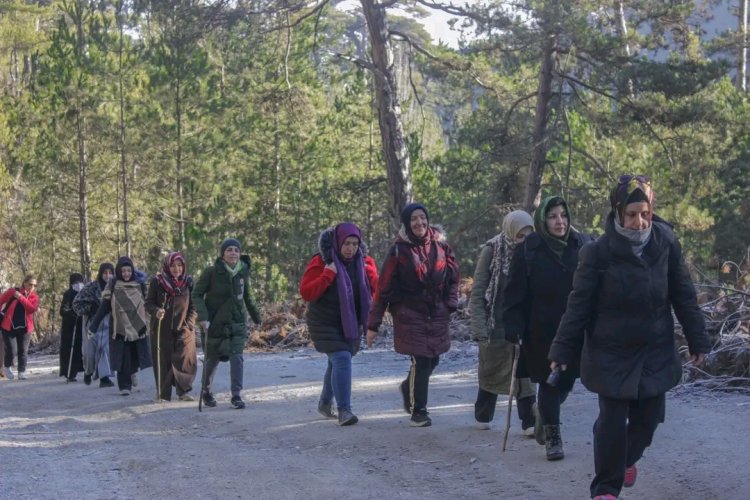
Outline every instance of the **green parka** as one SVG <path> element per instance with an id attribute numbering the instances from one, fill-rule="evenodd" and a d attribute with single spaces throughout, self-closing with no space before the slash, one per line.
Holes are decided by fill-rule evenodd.
<path id="1" fill-rule="evenodd" d="M 261 320 L 259 311 L 251 295 L 249 284 L 250 262 L 249 256 L 242 255 L 238 264 L 244 267 L 232 277 L 221 257 L 214 264 L 203 271 L 193 289 L 192 295 L 199 321 L 206 321 L 210 323 L 204 350 L 208 356 L 225 360 L 232 354 L 243 353 L 248 334 L 247 316 L 249 315 L 255 323 L 259 324 Z"/>

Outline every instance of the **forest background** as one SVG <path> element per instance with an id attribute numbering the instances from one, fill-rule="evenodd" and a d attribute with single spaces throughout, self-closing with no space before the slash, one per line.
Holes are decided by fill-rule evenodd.
<path id="1" fill-rule="evenodd" d="M 238 237 L 253 260 L 252 285 L 262 303 L 292 299 L 321 229 L 348 219 L 361 226 L 372 255 L 380 262 L 393 237 L 399 208 L 414 198 L 429 207 L 431 221 L 443 224 L 466 277 L 472 274 L 480 245 L 498 232 L 503 213 L 518 207 L 532 210 L 541 195 L 559 194 L 568 199 L 576 228 L 600 235 L 608 206 L 608 190 L 621 172 L 646 173 L 653 179 L 658 213 L 674 224 L 690 261 L 705 278 L 719 279 L 727 261 L 747 265 L 750 224 L 750 107 L 747 95 L 747 0 L 729 6 L 737 27 L 707 39 L 703 28 L 718 1 L 584 0 L 477 1 L 454 4 L 444 0 L 222 0 L 88 0 L 44 1 L 0 0 L 0 284 L 12 287 L 29 271 L 37 274 L 43 306 L 41 329 L 54 329 L 57 306 L 71 271 L 91 276 L 100 262 L 130 254 L 138 267 L 154 274 L 165 250 L 183 250 L 192 274 L 212 263 L 225 236 Z M 437 10 L 456 16 L 453 25 L 459 36 L 456 48 L 433 40 L 418 20 Z"/>

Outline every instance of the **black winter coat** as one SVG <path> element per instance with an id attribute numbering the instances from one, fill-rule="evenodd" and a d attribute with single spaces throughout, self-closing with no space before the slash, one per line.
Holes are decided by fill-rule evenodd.
<path id="1" fill-rule="evenodd" d="M 658 217 L 653 218 L 651 237 L 640 258 L 635 255 L 628 241 L 615 231 L 613 215 L 606 222 L 606 234 L 583 249 L 566 311 L 552 346 L 549 358 L 561 364 L 567 363 L 577 357 L 582 343 L 581 376 L 583 384 L 591 391 L 609 398 L 632 400 L 659 396 L 675 386 L 681 378 L 681 362 L 675 347 L 672 306 L 682 326 L 692 354 L 708 353 L 710 349 L 703 316 L 697 303 L 695 290 L 681 252 L 681 247 L 670 226 Z"/>
<path id="2" fill-rule="evenodd" d="M 512 342 L 522 339 L 522 361 L 519 368 L 519 377 L 527 375 L 535 383 L 545 382 L 550 372 L 548 357 L 548 353 L 566 306 L 568 295 L 572 289 L 573 276 L 578 263 L 578 253 L 583 244 L 591 239 L 572 230 L 561 259 L 553 252 L 538 233 L 529 234 L 523 243 L 517 246 L 511 262 L 507 284 L 504 294 L 503 319 L 507 339 Z M 570 361 L 568 369 L 564 375 L 567 379 L 578 377 L 578 359 Z M 564 385 L 570 385 L 571 380 L 568 380 Z"/>

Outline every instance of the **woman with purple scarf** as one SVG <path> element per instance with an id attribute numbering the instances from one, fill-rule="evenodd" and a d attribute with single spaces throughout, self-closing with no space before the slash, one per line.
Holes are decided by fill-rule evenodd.
<path id="1" fill-rule="evenodd" d="M 325 418 L 338 418 L 338 424 L 342 426 L 357 424 L 358 420 L 351 410 L 352 356 L 356 354 L 360 345 L 360 337 L 364 332 L 373 292 L 377 287 L 378 275 L 375 261 L 367 255 L 359 227 L 351 222 L 345 222 L 321 232 L 318 244 L 319 249 L 307 266 L 300 283 L 300 295 L 308 302 L 307 321 L 310 334 L 316 350 L 327 355 L 328 359 L 318 410 Z M 338 415 L 332 411 L 334 398 L 338 409 Z"/>

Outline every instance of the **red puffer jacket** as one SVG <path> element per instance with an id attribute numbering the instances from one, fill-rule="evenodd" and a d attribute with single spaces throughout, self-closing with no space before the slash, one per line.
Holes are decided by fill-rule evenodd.
<path id="1" fill-rule="evenodd" d="M 38 310 L 39 304 L 39 296 L 32 290 L 27 296 L 22 289 L 16 288 L 10 288 L 0 296 L 0 310 L 3 310 L 3 318 L 0 327 L 3 331 L 12 331 L 12 321 L 16 307 L 20 305 L 25 309 L 26 323 L 26 333 L 29 334 L 34 331 L 34 323 L 33 314 Z M 21 294 L 17 299 L 13 296 L 18 290 Z"/>

